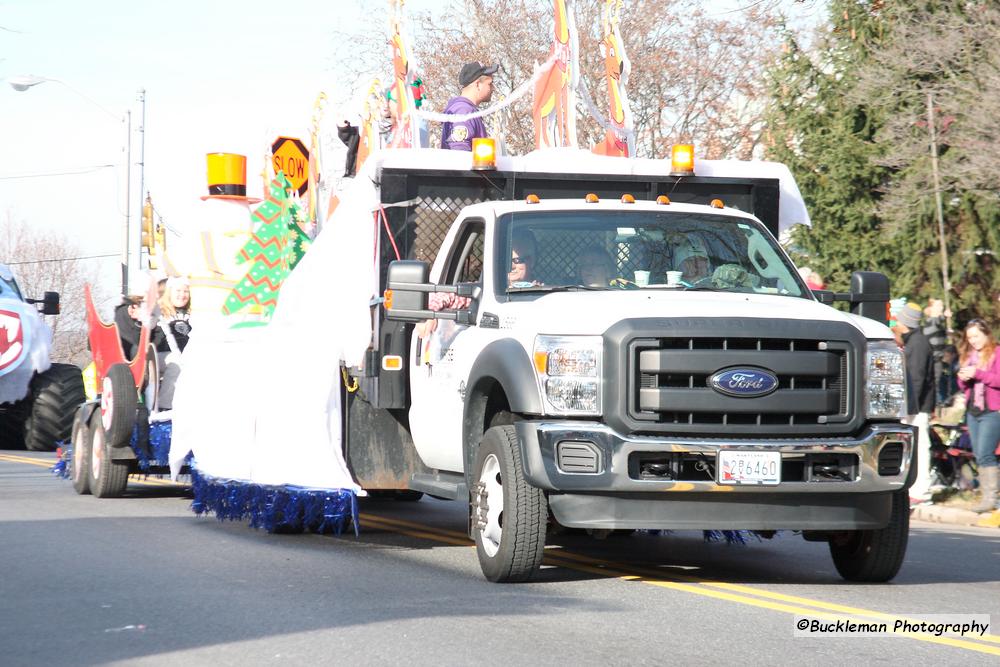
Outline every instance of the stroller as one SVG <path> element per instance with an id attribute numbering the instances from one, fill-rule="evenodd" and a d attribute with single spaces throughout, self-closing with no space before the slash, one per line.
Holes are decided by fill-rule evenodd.
<path id="1" fill-rule="evenodd" d="M 931 460 L 932 488 L 936 487 L 961 491 L 974 489 L 976 484 L 977 470 L 976 462 L 967 428 L 964 423 L 954 424 L 932 422 L 929 432 L 931 447 Z"/>

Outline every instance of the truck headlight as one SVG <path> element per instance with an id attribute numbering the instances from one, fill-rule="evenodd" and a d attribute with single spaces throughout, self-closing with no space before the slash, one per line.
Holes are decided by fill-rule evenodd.
<path id="1" fill-rule="evenodd" d="M 899 418 L 906 415 L 907 405 L 905 366 L 903 353 L 893 341 L 869 341 L 867 346 L 865 375 L 866 385 L 866 394 L 865 405 L 868 418 L 882 419 Z"/>
<path id="2" fill-rule="evenodd" d="M 532 359 L 547 414 L 601 415 L 601 382 L 603 341 L 600 336 L 536 336 Z"/>

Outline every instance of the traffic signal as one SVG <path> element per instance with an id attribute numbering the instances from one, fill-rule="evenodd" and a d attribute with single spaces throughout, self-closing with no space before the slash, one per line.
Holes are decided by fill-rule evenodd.
<path id="1" fill-rule="evenodd" d="M 162 223 L 155 225 L 155 234 L 154 232 L 155 242 L 154 247 L 165 253 L 166 249 L 166 244 L 165 227 Z"/>
<path id="2" fill-rule="evenodd" d="M 153 225 L 153 208 L 150 197 L 148 194 L 142 209 L 141 234 L 141 245 L 148 250 L 150 255 L 155 254 L 154 223 Z"/>

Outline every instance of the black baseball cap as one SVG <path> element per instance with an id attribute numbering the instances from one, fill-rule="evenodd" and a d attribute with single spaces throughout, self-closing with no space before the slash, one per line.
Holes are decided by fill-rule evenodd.
<path id="1" fill-rule="evenodd" d="M 464 64 L 460 72 L 459 79 L 460 86 L 464 88 L 477 80 L 482 76 L 491 76 L 497 72 L 500 66 L 496 65 L 487 66 L 479 62 L 471 62 Z"/>

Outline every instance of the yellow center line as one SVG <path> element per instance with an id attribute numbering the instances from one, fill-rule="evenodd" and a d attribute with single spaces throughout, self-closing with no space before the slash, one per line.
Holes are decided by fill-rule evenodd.
<path id="1" fill-rule="evenodd" d="M 151 485 L 178 487 L 186 487 L 190 485 L 182 482 L 175 482 L 171 480 L 145 477 L 145 473 L 140 473 L 129 474 L 129 481 L 133 483 Z M 16 463 L 20 463 L 42 467 L 51 468 L 57 461 L 49 461 L 14 455 L 4 454 L 0 454 L 0 460 Z"/>
<path id="2" fill-rule="evenodd" d="M 5 454 L 0 454 L 0 460 L 4 460 L 10 462 L 21 463 L 38 466 L 50 467 L 54 465 L 58 462 L 58 459 L 46 460 L 31 458 L 24 456 Z"/>
<path id="3" fill-rule="evenodd" d="M 677 573 L 656 571 L 602 560 L 549 547 L 545 550 L 544 563 L 625 581 L 632 581 L 731 602 L 783 612 L 799 616 L 807 616 L 833 620 L 845 618 L 864 623 L 874 618 L 886 621 L 894 621 L 906 617 L 753 588 L 749 586 L 709 580 Z M 402 534 L 463 546 L 472 546 L 472 542 L 461 532 L 443 529 L 398 519 L 393 519 L 364 513 L 359 516 L 364 522 Z M 995 635 L 987 635 L 969 640 L 918 633 L 895 633 L 912 639 L 1000 656 L 1000 648 L 974 642 L 999 642 L 1000 638 Z"/>

